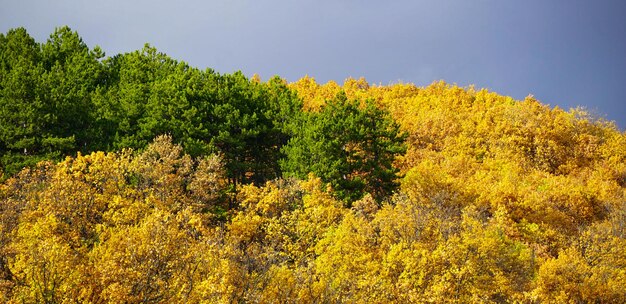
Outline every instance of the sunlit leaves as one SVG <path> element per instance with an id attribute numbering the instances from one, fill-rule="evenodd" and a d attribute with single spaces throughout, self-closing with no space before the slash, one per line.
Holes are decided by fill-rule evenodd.
<path id="1" fill-rule="evenodd" d="M 265 83 L 256 77 L 248 80 L 242 73 L 227 75 L 194 69 L 147 46 L 140 51 L 104 59 L 98 48 L 89 50 L 75 33 L 63 27 L 41 48 L 20 28 L 0 37 L 0 147 L 3 173 L 13 174 L 19 166 L 66 153 L 78 153 L 59 162 L 39 162 L 0 183 L 0 302 L 17 303 L 462 303 L 620 303 L 625 302 L 626 266 L 626 136 L 609 122 L 594 118 L 581 109 L 565 111 L 542 104 L 531 96 L 521 101 L 484 90 L 436 82 L 423 88 L 411 84 L 373 85 L 362 79 L 319 85 L 309 76 L 289 85 L 278 76 Z M 137 150 L 85 153 L 92 149 L 109 150 L 134 146 Z M 64 110 L 53 114 L 48 107 Z"/>

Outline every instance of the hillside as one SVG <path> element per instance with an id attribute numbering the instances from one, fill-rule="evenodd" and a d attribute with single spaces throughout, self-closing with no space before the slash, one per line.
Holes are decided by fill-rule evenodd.
<path id="1" fill-rule="evenodd" d="M 0 164 L 4 180 L 0 186 L 0 302 L 91 303 L 233 303 L 305 303 L 522 302 L 535 303 L 626 302 L 626 135 L 612 123 L 594 118 L 582 110 L 551 108 L 530 96 L 522 101 L 473 87 L 460 87 L 439 81 L 423 88 L 412 84 L 370 85 L 364 78 L 320 84 L 308 76 L 290 84 L 277 76 L 265 82 L 239 73 L 227 74 L 193 68 L 146 45 L 142 50 L 108 57 L 98 48 L 90 49 L 72 29 L 60 28 L 44 43 L 35 42 L 23 28 L 0 35 Z"/>

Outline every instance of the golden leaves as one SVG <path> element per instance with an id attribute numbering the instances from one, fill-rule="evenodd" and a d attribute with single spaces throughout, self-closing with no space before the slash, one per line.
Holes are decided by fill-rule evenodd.
<path id="1" fill-rule="evenodd" d="M 342 89 L 352 98 L 375 100 L 375 105 L 386 107 L 408 135 L 409 151 L 395 164 L 402 170 L 401 190 L 379 203 L 367 195 L 349 208 L 333 197 L 333 189 L 311 174 L 305 181 L 277 179 L 260 186 L 242 184 L 227 205 L 223 162 L 219 154 L 193 160 L 166 136 L 159 137 L 144 152 L 95 153 L 69 158 L 57 164 L 43 163 L 1 184 L 0 191 L 0 301 L 31 302 L 57 301 L 92 302 L 230 303 L 235 302 L 288 303 L 349 302 L 354 303 L 473 302 L 624 302 L 626 233 L 626 136 L 609 123 L 595 121 L 579 110 L 568 112 L 548 107 L 531 98 L 519 101 L 484 90 L 461 88 L 438 81 L 422 89 L 406 83 L 387 86 L 370 85 L 363 79 L 319 85 L 310 77 L 290 85 L 298 92 L 308 110 L 315 111 Z"/>

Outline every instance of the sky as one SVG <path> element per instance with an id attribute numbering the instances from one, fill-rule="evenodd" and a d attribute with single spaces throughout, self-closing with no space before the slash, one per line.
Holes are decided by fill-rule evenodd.
<path id="1" fill-rule="evenodd" d="M 6 33 L 10 28 L 23 27 L 39 42 L 45 42 L 56 27 L 67 25 L 77 32 L 90 47 L 98 45 L 110 56 L 141 49 L 146 42 L 173 58 L 201 69 L 211 68 L 223 74 L 240 70 L 247 75 L 259 74 L 265 81 L 276 74 L 292 82 L 308 74 L 322 84 L 332 79 L 340 83 L 349 77 L 364 77 L 372 84 L 413 83 L 422 87 L 439 80 L 462 86 L 473 85 L 519 99 L 531 94 L 543 103 L 563 108 L 584 107 L 596 117 L 616 121 L 621 131 L 626 128 L 626 0 L 524 0 L 441 0 L 437 1 L 403 0 L 384 1 L 352 0 L 268 0 L 264 1 L 240 0 L 116 0 L 98 1 L 76 0 L 0 0 L 0 32 Z"/>

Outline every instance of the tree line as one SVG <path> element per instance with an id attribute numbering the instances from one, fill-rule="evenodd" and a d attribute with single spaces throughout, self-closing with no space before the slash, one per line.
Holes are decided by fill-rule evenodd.
<path id="1" fill-rule="evenodd" d="M 233 188 L 240 184 L 254 183 L 259 184 L 285 175 L 302 177 L 309 173 L 308 164 L 297 164 L 305 159 L 317 159 L 319 166 L 314 171 L 335 186 L 348 190 L 351 194 L 340 194 L 345 198 L 356 199 L 366 191 L 387 194 L 393 191 L 395 175 L 389 159 L 402 151 L 402 139 L 393 120 L 383 111 L 371 106 L 361 108 L 355 100 L 348 101 L 340 93 L 331 100 L 334 110 L 315 113 L 303 111 L 301 100 L 279 76 L 264 82 L 248 78 L 241 73 L 221 74 L 209 69 L 203 71 L 172 59 L 148 45 L 139 51 L 107 57 L 99 47 L 90 49 L 74 31 L 67 27 L 57 28 L 45 43 L 38 43 L 22 28 L 11 30 L 5 35 L 0 35 L 0 131 L 0 166 L 5 178 L 42 160 L 60 160 L 77 152 L 85 154 L 95 151 L 117 151 L 125 148 L 142 149 L 157 136 L 168 133 L 192 157 L 220 152 L 224 160 L 227 175 Z M 368 147 L 358 147 L 359 151 L 370 149 L 381 158 L 380 172 L 369 172 L 367 181 L 352 175 L 369 164 L 361 163 L 349 168 L 345 164 L 352 162 L 362 136 L 369 136 Z M 310 143 L 324 148 L 309 152 Z M 312 131 L 324 138 L 308 138 Z M 370 126 L 366 131 L 360 128 L 367 120 Z M 329 143 L 336 140 L 332 150 L 325 149 Z M 336 170 L 330 174 L 324 170 Z"/>
<path id="2" fill-rule="evenodd" d="M 221 75 L 211 70 L 202 71 L 171 59 L 148 46 L 139 51 L 106 58 L 99 48 L 88 49 L 74 31 L 60 27 L 46 43 L 37 43 L 21 28 L 0 36 L 0 150 L 5 180 L 0 184 L 0 301 L 11 303 L 242 303 L 621 303 L 626 301 L 626 136 L 613 123 L 592 117 L 582 109 L 564 110 L 547 106 L 530 96 L 521 101 L 485 90 L 437 82 L 425 87 L 401 83 L 385 86 L 370 85 L 364 78 L 319 84 L 309 76 L 289 84 L 276 76 L 265 83 L 238 73 Z"/>

